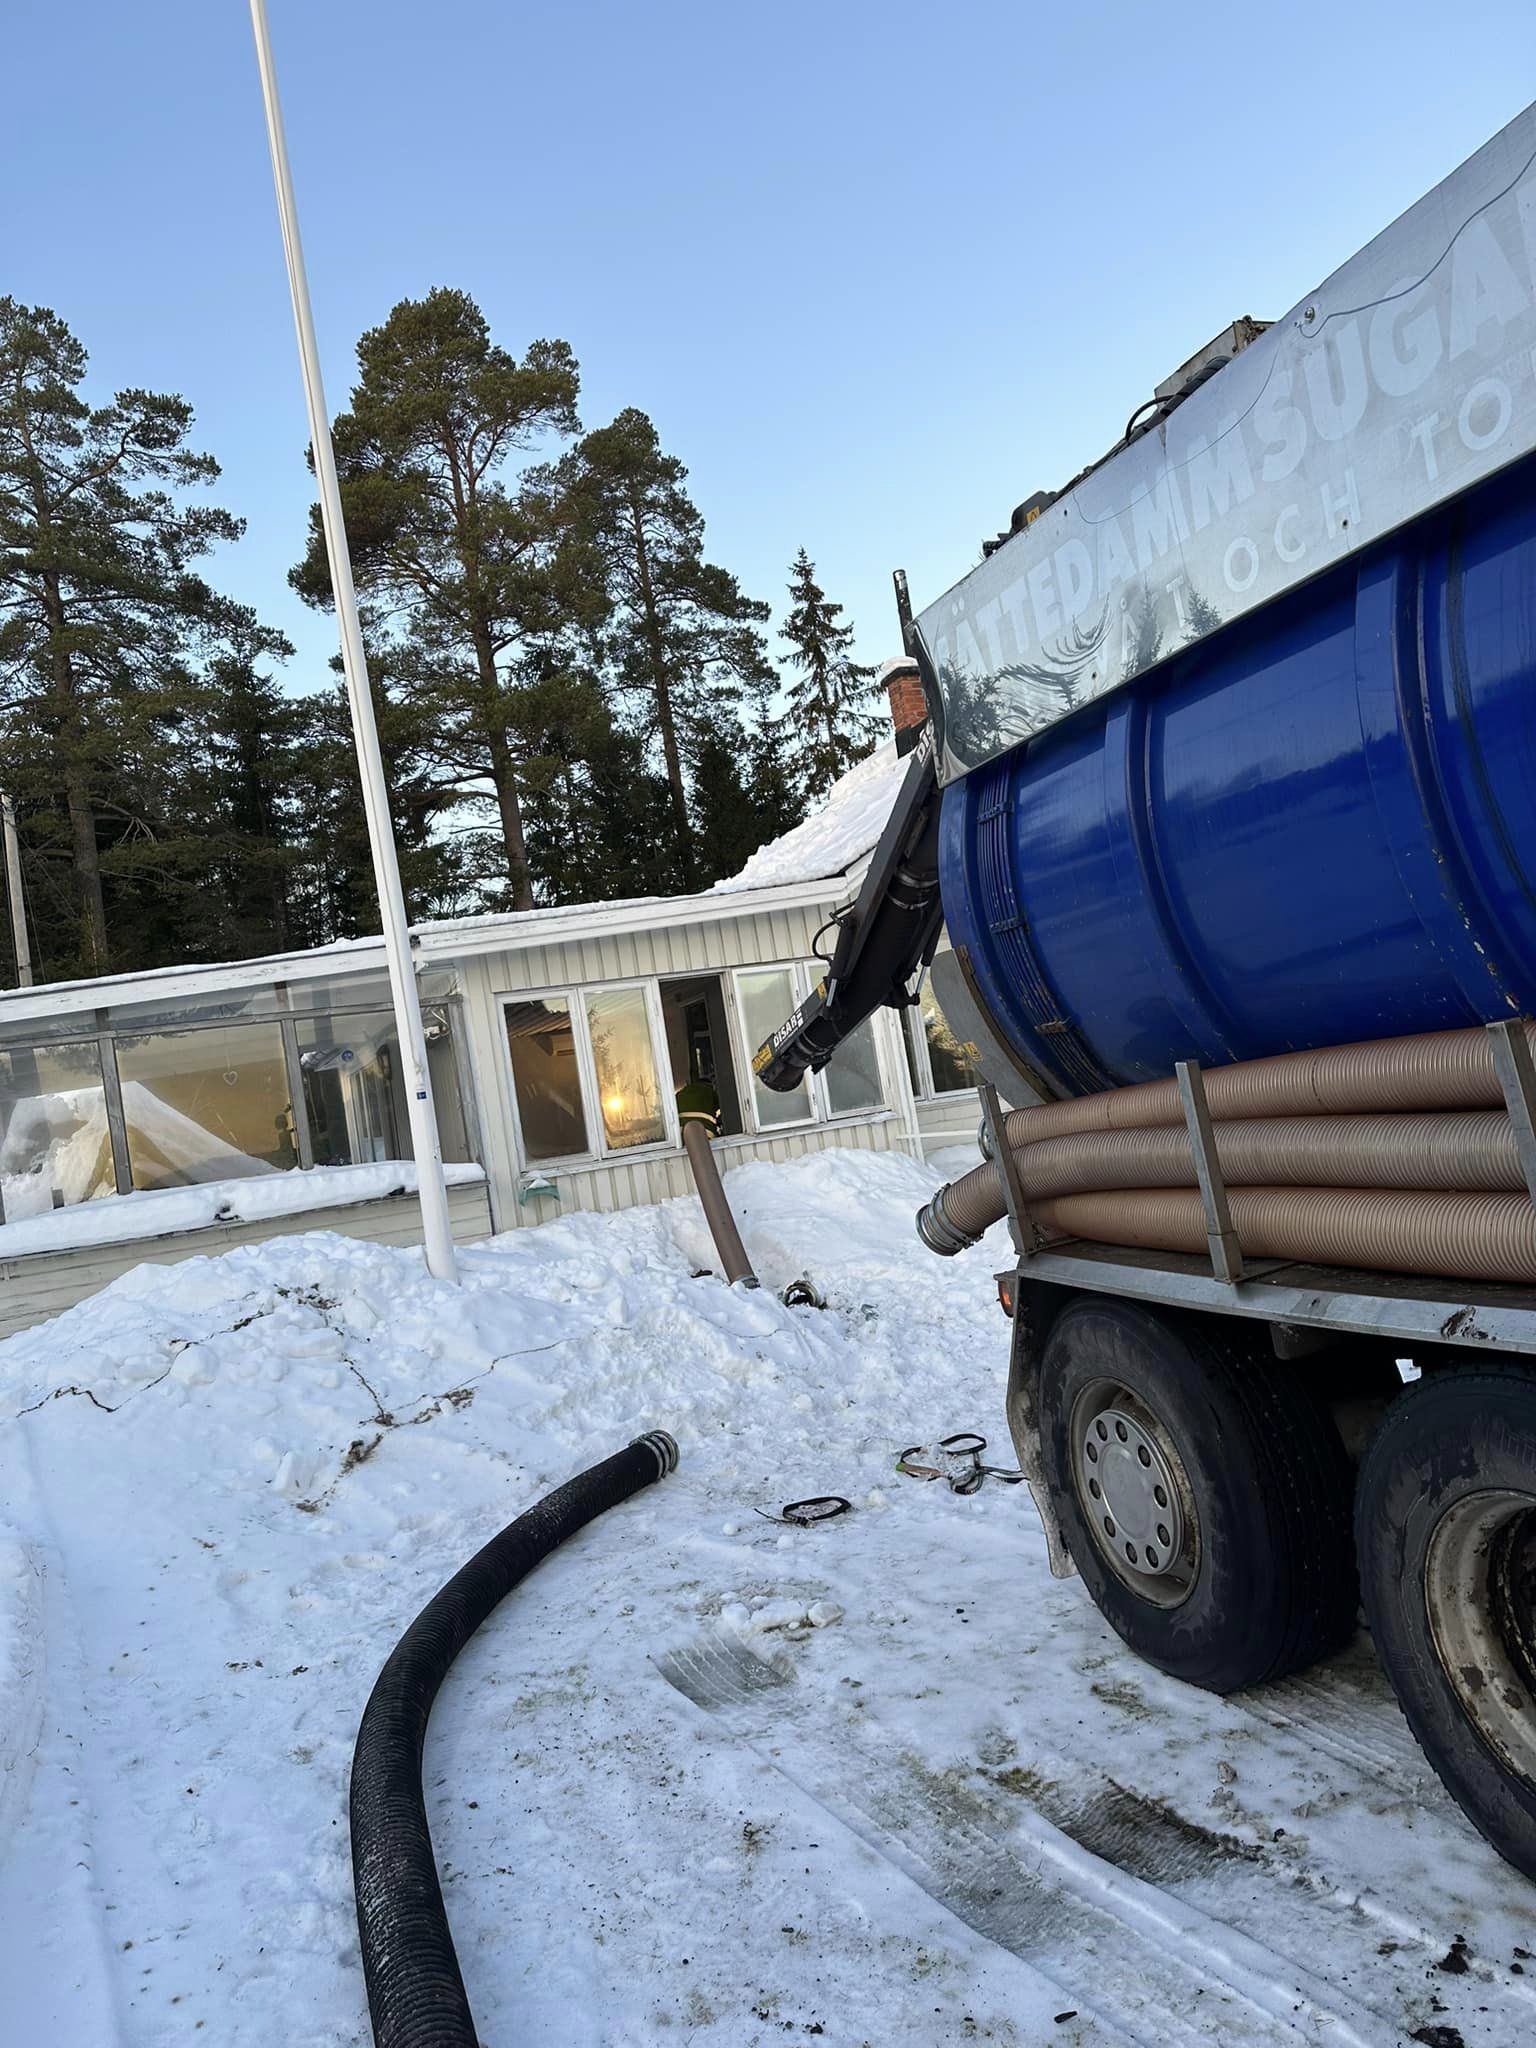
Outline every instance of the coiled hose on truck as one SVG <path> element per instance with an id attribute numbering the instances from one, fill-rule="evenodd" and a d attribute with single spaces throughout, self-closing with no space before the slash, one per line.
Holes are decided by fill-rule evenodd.
<path id="1" fill-rule="evenodd" d="M 1277 1056 L 1210 1070 L 1202 1078 L 1238 1239 L 1251 1254 L 1503 1282 L 1536 1282 L 1536 1226 L 1487 1031 L 1473 1028 Z M 1176 1251 L 1199 1251 L 1207 1241 L 1193 1164 L 1176 1082 L 1167 1080 L 1012 1112 L 1003 1123 L 1034 1223 L 1047 1234 Z M 1005 1213 L 1006 1198 L 999 1164 L 988 1160 L 937 1193 L 918 1216 L 919 1233 L 930 1248 L 948 1256 L 974 1242 Z M 1536 1025 L 1524 1024 L 1527 1043 L 1536 1048 Z"/>
<path id="2" fill-rule="evenodd" d="M 376 2048 L 477 2048 L 477 2037 L 442 1898 L 422 1789 L 421 1766 L 428 1720 L 438 1691 L 456 1656 L 507 1593 L 558 1546 L 596 1517 L 676 1469 L 678 1447 L 668 1434 L 656 1430 L 559 1486 L 492 1539 L 438 1592 L 407 1629 L 381 1671 L 362 1717 L 352 1765 L 350 1804 L 352 1860 L 363 1969 Z"/>

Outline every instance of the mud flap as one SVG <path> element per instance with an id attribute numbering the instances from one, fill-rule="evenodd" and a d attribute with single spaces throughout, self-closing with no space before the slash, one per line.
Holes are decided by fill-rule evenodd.
<path id="1" fill-rule="evenodd" d="M 1006 1415 L 1017 1459 L 1043 1526 L 1051 1575 L 1061 1580 L 1077 1575 L 1044 1473 L 1039 1434 L 1039 1387 L 1044 1335 L 1038 1315 L 1035 1290 L 1015 1277 L 1013 1284 L 1014 1308 L 1006 1405 Z"/>

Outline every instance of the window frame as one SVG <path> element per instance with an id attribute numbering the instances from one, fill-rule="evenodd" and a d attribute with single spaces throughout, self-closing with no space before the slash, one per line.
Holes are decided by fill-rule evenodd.
<path id="1" fill-rule="evenodd" d="M 759 1122 L 755 1077 L 751 1071 L 751 1056 L 757 1047 L 748 1044 L 741 976 L 782 971 L 790 976 L 793 1008 L 803 1002 L 823 976 L 822 962 L 801 959 L 759 962 L 730 969 L 733 987 L 735 1025 L 741 1034 L 753 1138 L 766 1139 L 828 1125 L 842 1127 L 856 1120 L 893 1115 L 888 1078 L 873 1014 L 869 1020 L 880 1094 L 874 1104 L 861 1108 L 842 1110 L 832 1109 L 823 1072 L 806 1075 L 809 1115 L 765 1126 Z"/>
<path id="2" fill-rule="evenodd" d="M 514 1154 L 519 1173 L 589 1170 L 637 1159 L 655 1158 L 680 1149 L 681 1141 L 673 1093 L 664 1083 L 670 1073 L 658 979 L 653 976 L 606 979 L 498 992 L 495 997 L 500 1055 L 511 1107 Z M 524 1137 L 522 1113 L 505 1021 L 508 1008 L 514 1004 L 552 1000 L 565 1001 L 570 1017 L 583 1116 L 590 1142 L 587 1150 L 534 1160 L 529 1157 Z M 591 997 L 637 989 L 643 993 L 653 1063 L 660 1088 L 664 1137 L 643 1145 L 612 1147 L 607 1142 L 587 1005 Z"/>
<path id="3" fill-rule="evenodd" d="M 276 1025 L 282 1036 L 284 1069 L 294 1127 L 297 1164 L 286 1171 L 314 1171 L 313 1138 L 302 1082 L 298 1028 L 301 1022 L 383 1013 L 377 999 L 334 1002 L 321 1011 L 294 1010 L 289 996 L 294 984 L 277 977 L 270 985 L 274 997 L 272 1013 L 253 1017 L 205 1016 L 169 1023 L 157 1015 L 133 1027 L 115 1028 L 110 1006 L 81 1013 L 68 1034 L 30 1036 L 19 1030 L 8 1032 L 0 1051 L 29 1047 L 51 1051 L 78 1045 L 92 1047 L 99 1057 L 116 1194 L 134 1193 L 117 1050 L 118 1038 L 188 1035 L 201 1031 L 241 1025 Z M 423 1009 L 439 1009 L 447 1015 L 460 1115 L 471 1163 L 484 1165 L 484 1144 L 479 1102 L 474 1089 L 462 990 L 457 988 L 448 993 L 422 996 Z"/>
<path id="4" fill-rule="evenodd" d="M 919 995 L 906 1009 L 904 1023 L 913 1063 L 922 1084 L 914 1087 L 914 1098 L 920 1102 L 942 1103 L 975 1091 L 981 1083 L 974 1081 L 956 1089 L 938 1089 L 935 1082 L 930 1048 L 923 1022 L 920 984 Z M 931 964 L 924 972 L 924 980 L 931 974 Z"/>

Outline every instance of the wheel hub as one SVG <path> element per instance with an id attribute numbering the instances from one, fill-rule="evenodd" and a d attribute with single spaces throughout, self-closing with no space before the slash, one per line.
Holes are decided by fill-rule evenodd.
<path id="1" fill-rule="evenodd" d="M 1155 1436 L 1126 1408 L 1108 1405 L 1088 1418 L 1081 1437 L 1079 1467 L 1085 1495 L 1083 1506 L 1100 1544 L 1119 1566 L 1151 1579 L 1167 1574 L 1184 1549 L 1185 1527 L 1181 1494 L 1168 1460 Z"/>
<path id="2" fill-rule="evenodd" d="M 1425 1560 L 1424 1589 L 1429 1621 L 1442 1666 L 1464 1712 L 1509 1769 L 1529 1784 L 1536 1782 L 1536 1503 L 1530 1495 L 1493 1489 L 1465 1496 L 1442 1516 L 1432 1535 Z"/>

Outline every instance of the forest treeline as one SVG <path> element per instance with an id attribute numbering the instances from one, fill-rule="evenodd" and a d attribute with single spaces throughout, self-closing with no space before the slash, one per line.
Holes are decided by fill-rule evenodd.
<path id="1" fill-rule="evenodd" d="M 790 569 L 785 624 L 774 634 L 768 606 L 710 558 L 685 471 L 640 409 L 583 431 L 577 359 L 564 341 L 532 341 L 519 358 L 497 344 L 469 295 L 440 288 L 399 306 L 358 341 L 358 379 L 333 435 L 407 898 L 414 919 L 695 889 L 737 869 L 758 845 L 797 822 L 818 791 L 871 748 L 883 727 L 870 672 L 851 658 L 852 631 L 802 548 Z M 239 541 L 243 522 L 211 502 L 219 464 L 193 447 L 193 410 L 182 397 L 134 388 L 92 401 L 84 346 L 53 312 L 0 298 L 0 784 L 16 809 L 36 975 L 43 980 L 305 947 L 378 929 L 345 694 L 338 673 L 295 677 L 285 637 L 216 588 L 216 550 Z M 317 507 L 289 580 L 309 605 L 332 606 Z"/>

